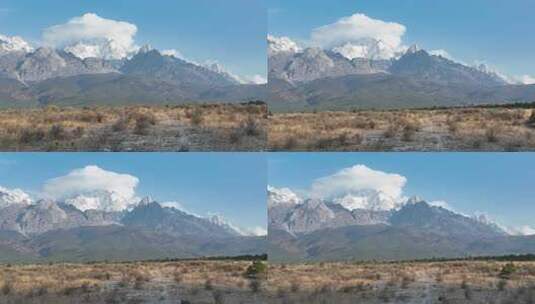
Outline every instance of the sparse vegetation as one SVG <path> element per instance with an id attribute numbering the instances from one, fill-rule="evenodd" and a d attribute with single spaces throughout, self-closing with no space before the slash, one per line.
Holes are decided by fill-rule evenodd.
<path id="1" fill-rule="evenodd" d="M 508 107 L 488 107 L 399 110 L 360 110 L 340 112 L 294 113 L 275 113 L 269 117 L 268 145 L 271 150 L 280 151 L 313 151 L 317 150 L 334 151 L 470 151 L 474 150 L 493 151 L 535 151 L 535 110 L 529 107 L 512 106 Z"/>
<path id="2" fill-rule="evenodd" d="M 510 262 L 502 261 L 502 258 L 473 260 L 385 262 L 346 262 L 291 264 L 270 264 L 269 278 L 265 288 L 277 299 L 268 303 L 383 303 L 533 303 L 533 295 L 535 291 L 535 263 L 527 257 L 511 257 L 520 260 L 514 263 L 514 273 L 522 273 L 522 275 L 509 275 L 509 279 L 505 280 L 500 277 L 505 268 L 508 275 L 512 267 Z"/>
<path id="3" fill-rule="evenodd" d="M 264 302 L 267 297 L 263 290 L 261 280 L 249 278 L 243 275 L 253 269 L 257 273 L 263 273 L 265 262 L 251 262 L 244 260 L 216 260 L 156 261 L 118 263 L 54 264 L 0 266 L 0 303 L 54 303 L 58 304 L 77 303 L 247 303 Z"/>
<path id="4" fill-rule="evenodd" d="M 198 105 L 152 106 L 100 107 L 62 108 L 54 106 L 36 109 L 10 109 L 0 110 L 0 150 L 5 151 L 227 151 L 231 150 L 248 151 L 260 151 L 265 149 L 267 140 L 265 131 L 267 112 L 266 106 L 259 104 L 230 104 L 226 105 Z"/>

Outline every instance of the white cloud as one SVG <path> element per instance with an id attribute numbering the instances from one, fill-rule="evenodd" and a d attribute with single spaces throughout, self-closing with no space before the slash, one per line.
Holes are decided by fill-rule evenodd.
<path id="1" fill-rule="evenodd" d="M 384 172 L 371 169 L 363 165 L 355 165 L 355 166 L 343 169 L 332 175 L 317 179 L 312 183 L 310 194 L 313 198 L 327 199 L 340 204 L 349 209 L 361 209 L 388 210 L 399 207 L 408 200 L 402 196 L 403 189 L 407 181 L 405 177 L 398 174 Z"/>
<path id="2" fill-rule="evenodd" d="M 402 45 L 402 38 L 406 31 L 406 27 L 401 24 L 393 22 L 387 22 L 369 17 L 364 14 L 357 13 L 351 16 L 342 18 L 334 23 L 313 29 L 311 35 L 311 44 L 336 51 L 350 59 L 361 57 L 380 59 L 387 59 L 395 57 L 397 54 L 406 48 Z"/>
<path id="3" fill-rule="evenodd" d="M 445 201 L 438 200 L 436 201 L 432 201 L 427 203 L 432 206 L 439 207 L 446 209 L 450 211 L 455 212 L 453 208 Z"/>
<path id="4" fill-rule="evenodd" d="M 446 59 L 448 59 L 454 61 L 453 57 L 445 50 L 443 49 L 436 49 L 438 50 L 433 50 L 429 51 L 430 54 L 436 56 L 442 57 Z"/>
<path id="5" fill-rule="evenodd" d="M 94 57 L 109 59 L 120 59 L 126 57 L 136 51 L 139 48 L 135 45 L 134 38 L 137 31 L 136 25 L 127 22 L 108 19 L 103 18 L 93 13 L 87 13 L 79 17 L 75 17 L 71 19 L 66 23 L 46 28 L 43 32 L 43 40 L 45 44 L 68 51 L 81 58 Z"/>
<path id="6" fill-rule="evenodd" d="M 163 207 L 173 208 L 181 211 L 186 212 L 186 210 L 182 204 L 178 202 L 174 201 L 169 201 L 167 202 L 158 203 Z"/>
<path id="7" fill-rule="evenodd" d="M 167 56 L 171 56 L 180 59 L 185 60 L 185 58 L 182 53 L 178 50 L 174 49 L 166 49 L 161 51 L 161 54 Z"/>
<path id="8" fill-rule="evenodd" d="M 301 50 L 297 43 L 292 40 L 288 37 L 278 37 L 270 35 L 269 34 L 267 38 L 268 46 L 268 55 L 272 55 L 283 52 L 294 53 L 300 52 Z"/>
<path id="9" fill-rule="evenodd" d="M 267 234 L 267 229 L 266 229 L 262 227 L 258 226 L 253 228 L 248 229 L 249 233 L 249 235 L 254 236 L 266 236 Z"/>
<path id="10" fill-rule="evenodd" d="M 517 76 L 516 78 L 519 83 L 522 84 L 526 85 L 535 84 L 535 76 L 525 75 L 521 75 L 523 76 Z"/>
<path id="11" fill-rule="evenodd" d="M 32 197 L 20 189 L 10 189 L 0 186 L 0 209 L 15 204 L 19 204 L 28 205 L 33 203 Z"/>
<path id="12" fill-rule="evenodd" d="M 251 84 L 267 84 L 267 80 L 266 77 L 256 74 L 258 75 L 252 75 L 254 76 L 247 77 L 245 82 Z"/>
<path id="13" fill-rule="evenodd" d="M 516 227 L 506 226 L 502 226 L 500 225 L 501 228 L 509 234 L 511 235 L 522 236 L 528 236 L 535 235 L 535 228 L 531 226 L 527 225 L 520 226 Z"/>
<path id="14" fill-rule="evenodd" d="M 87 166 L 80 169 L 76 169 L 70 172 L 66 175 L 48 180 L 44 183 L 43 190 L 44 195 L 50 198 L 58 200 L 63 200 L 83 211 L 90 209 L 94 209 L 108 211 L 119 211 L 127 209 L 131 207 L 139 202 L 139 198 L 135 196 L 135 189 L 140 180 L 135 176 L 108 171 L 102 169 L 97 166 Z"/>

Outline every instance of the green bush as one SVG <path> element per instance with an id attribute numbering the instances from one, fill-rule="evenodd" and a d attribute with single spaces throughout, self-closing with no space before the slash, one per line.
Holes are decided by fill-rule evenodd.
<path id="1" fill-rule="evenodd" d="M 507 264 L 503 266 L 501 270 L 499 275 L 501 278 L 508 279 L 514 274 L 517 270 L 516 266 L 512 263 L 507 263 Z"/>
<path id="2" fill-rule="evenodd" d="M 267 264 L 261 261 L 254 261 L 247 269 L 245 275 L 250 278 L 263 278 L 267 277 Z"/>

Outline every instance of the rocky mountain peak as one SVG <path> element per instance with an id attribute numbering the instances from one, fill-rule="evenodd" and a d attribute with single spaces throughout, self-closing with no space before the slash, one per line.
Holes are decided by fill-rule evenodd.
<path id="1" fill-rule="evenodd" d="M 407 50 L 405 54 L 414 54 L 419 52 L 423 50 L 416 44 L 414 44 L 410 46 Z"/>
<path id="2" fill-rule="evenodd" d="M 155 202 L 151 196 L 147 196 L 143 198 L 139 203 L 140 206 L 149 205 L 151 203 Z"/>

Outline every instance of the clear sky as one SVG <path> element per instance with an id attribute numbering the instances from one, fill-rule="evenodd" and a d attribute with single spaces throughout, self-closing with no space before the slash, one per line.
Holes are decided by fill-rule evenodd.
<path id="1" fill-rule="evenodd" d="M 178 49 L 187 59 L 203 62 L 207 60 L 216 60 L 233 72 L 241 76 L 266 75 L 266 47 L 267 17 L 265 5 L 261 1 L 241 0 L 164 0 L 154 1 L 132 0 L 94 0 L 90 1 L 78 0 L 49 0 L 45 1 L 23 0 L 1 0 L 0 5 L 0 34 L 9 35 L 18 35 L 31 42 L 40 42 L 43 29 L 51 26 L 64 23 L 73 17 L 80 16 L 86 13 L 95 13 L 101 17 L 135 24 L 138 30 L 135 40 L 138 45 L 150 44 L 157 49 Z"/>
<path id="2" fill-rule="evenodd" d="M 499 70 L 509 75 L 535 75 L 535 36 L 533 32 L 535 25 L 535 1 L 529 0 L 504 1 L 500 0 L 456 0 L 440 1 L 418 0 L 336 0 L 332 1 L 284 0 L 269 0 L 269 33 L 279 36 L 288 36 L 296 40 L 304 40 L 309 38 L 311 30 L 317 27 L 333 23 L 339 19 L 357 13 L 362 13 L 375 19 L 403 24 L 407 29 L 403 42 L 410 45 L 415 43 L 426 49 L 445 49 L 455 58 L 471 64 L 475 61 L 484 61 Z"/>
<path id="3" fill-rule="evenodd" d="M 188 211 L 204 216 L 213 213 L 222 215 L 233 223 L 243 228 L 266 227 L 267 223 L 266 214 L 266 163 L 263 154 L 259 153 L 0 153 L 0 186 L 13 189 L 18 188 L 33 194 L 40 192 L 44 182 L 49 179 L 65 175 L 75 169 L 94 164 L 105 170 L 135 176 L 140 180 L 136 192 L 139 197 L 149 195 L 158 201 L 177 201 Z"/>
<path id="4" fill-rule="evenodd" d="M 390 173 L 396 173 L 406 177 L 407 181 L 404 191 L 405 196 L 419 196 L 428 201 L 444 201 L 456 211 L 471 215 L 480 212 L 486 213 L 500 224 L 513 227 L 528 226 L 535 227 L 535 153 L 305 153 L 269 153 L 268 178 L 269 184 L 276 187 L 288 187 L 292 189 L 308 189 L 315 179 L 331 175 L 342 169 L 359 164 L 365 165 L 372 169 Z"/>

